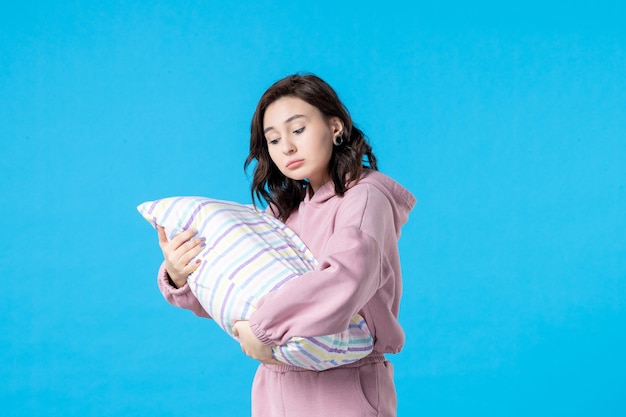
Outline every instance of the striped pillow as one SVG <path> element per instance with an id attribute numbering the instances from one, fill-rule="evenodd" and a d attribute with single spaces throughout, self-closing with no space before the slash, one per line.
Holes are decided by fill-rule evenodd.
<path id="1" fill-rule="evenodd" d="M 170 197 L 141 204 L 138 209 L 144 218 L 153 224 L 163 226 L 170 241 L 179 232 L 192 228 L 198 231 L 198 235 L 206 238 L 206 247 L 198 256 L 202 261 L 200 267 L 189 276 L 188 281 L 191 290 L 204 308 L 222 329 L 234 338 L 232 327 L 236 321 L 248 319 L 262 296 L 278 289 L 287 282 L 317 267 L 317 261 L 301 239 L 283 223 L 272 216 L 249 205 L 201 197 Z M 277 360 L 309 369 L 322 370 L 353 362 L 366 356 L 373 350 L 373 341 L 364 319 L 357 314 L 352 320 L 348 329 L 339 334 L 312 338 L 293 337 L 286 345 L 274 347 L 273 354 Z"/>

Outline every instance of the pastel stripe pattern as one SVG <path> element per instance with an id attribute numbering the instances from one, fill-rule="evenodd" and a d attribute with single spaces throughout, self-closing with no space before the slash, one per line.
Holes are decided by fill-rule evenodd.
<path id="1" fill-rule="evenodd" d="M 233 338 L 232 326 L 236 321 L 248 319 L 262 296 L 281 287 L 288 282 L 317 267 L 317 261 L 301 239 L 282 222 L 250 205 L 202 197 L 182 196 L 146 202 L 138 206 L 138 210 L 149 223 L 164 227 L 169 240 L 185 229 L 196 229 L 199 235 L 206 238 L 206 247 L 198 256 L 202 261 L 201 266 L 188 279 L 191 290 L 216 323 Z M 355 362 L 372 352 L 373 340 L 365 321 L 360 315 L 355 315 L 346 330 L 339 334 L 307 338 L 293 337 L 285 345 L 273 347 L 273 356 L 283 363 L 313 370 L 323 370 Z"/>

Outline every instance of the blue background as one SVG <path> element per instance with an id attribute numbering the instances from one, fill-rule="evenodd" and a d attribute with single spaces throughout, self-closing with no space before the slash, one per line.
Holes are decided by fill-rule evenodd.
<path id="1" fill-rule="evenodd" d="M 110 1 L 4 2 L 0 9 L 0 203 L 1 216 L 0 265 L 3 298 L 0 307 L 0 397 L 4 415 L 123 416 L 243 416 L 249 413 L 249 390 L 255 366 L 217 326 L 164 303 L 154 280 L 162 257 L 154 232 L 134 209 L 142 201 L 173 195 L 202 195 L 249 203 L 249 179 L 243 172 L 251 117 L 260 94 L 274 81 L 296 71 L 313 71 L 333 85 L 373 144 L 383 170 L 409 188 L 419 200 L 401 239 L 405 289 L 400 316 L 408 337 L 404 351 L 394 357 L 400 416 L 622 416 L 626 414 L 626 55 L 625 6 L 620 1 L 524 2 L 390 2 L 256 2 Z"/>

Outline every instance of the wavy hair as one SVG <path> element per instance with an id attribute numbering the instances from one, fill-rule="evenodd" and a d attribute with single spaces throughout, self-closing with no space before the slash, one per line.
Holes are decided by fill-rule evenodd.
<path id="1" fill-rule="evenodd" d="M 251 122 L 250 150 L 244 164 L 245 171 L 253 161 L 256 161 L 251 188 L 253 203 L 265 201 L 279 212 L 274 214 L 284 222 L 304 199 L 308 183 L 304 180 L 293 180 L 283 175 L 270 157 L 264 131 L 263 120 L 267 107 L 278 99 L 288 96 L 298 98 L 317 108 L 327 119 L 338 117 L 343 123 L 343 144 L 334 147 L 329 164 L 329 170 L 336 194 L 342 197 L 351 183 L 359 180 L 365 168 L 377 170 L 377 163 L 371 147 L 362 131 L 354 125 L 348 110 L 340 100 L 333 88 L 320 78 L 312 74 L 294 74 L 277 81 L 265 91 L 259 101 Z"/>

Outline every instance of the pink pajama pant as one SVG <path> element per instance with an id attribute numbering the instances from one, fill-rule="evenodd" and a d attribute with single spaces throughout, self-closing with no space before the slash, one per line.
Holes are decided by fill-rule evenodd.
<path id="1" fill-rule="evenodd" d="M 260 365 L 255 376 L 252 389 L 252 417 L 368 417 L 372 416 L 389 417 L 396 417 L 396 394 L 393 379 L 393 366 L 381 355 L 372 354 L 354 363 L 323 371 L 313 371 L 289 365 Z"/>

